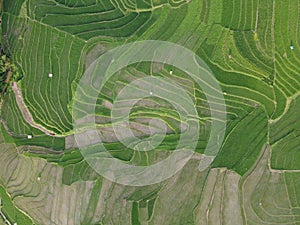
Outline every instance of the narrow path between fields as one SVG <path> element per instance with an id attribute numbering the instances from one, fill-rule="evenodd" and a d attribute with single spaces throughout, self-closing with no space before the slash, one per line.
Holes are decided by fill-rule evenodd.
<path id="1" fill-rule="evenodd" d="M 9 220 L 8 220 L 4 214 L 1 210 L 1 207 L 0 209 L 0 215 L 4 221 L 7 225 L 12 225 Z M 0 202 L 1 204 L 1 200 L 0 198 Z"/>

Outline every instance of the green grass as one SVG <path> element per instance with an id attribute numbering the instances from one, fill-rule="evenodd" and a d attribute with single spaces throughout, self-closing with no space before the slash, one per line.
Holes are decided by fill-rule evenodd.
<path id="1" fill-rule="evenodd" d="M 35 121 L 50 130 L 56 133 L 67 133 L 72 127 L 72 121 L 68 106 L 72 96 L 71 85 L 81 69 L 79 62 L 81 53 L 83 46 L 83 42 L 79 39 L 58 31 L 52 28 L 46 26 L 39 23 L 17 18 L 17 17 L 5 14 L 4 17 L 7 22 L 4 26 L 4 33 L 8 33 L 7 41 L 11 47 L 10 51 L 14 59 L 18 61 L 22 69 L 24 76 L 20 85 L 28 88 L 22 90 L 24 100 Z M 19 26 L 23 27 L 19 34 L 9 32 Z M 48 78 L 48 73 L 54 73 L 53 79 Z M 24 45 L 28 46 L 25 50 L 23 47 Z M 20 40 L 19 35 L 23 36 Z M 37 45 L 37 48 L 32 47 Z"/>
<path id="2" fill-rule="evenodd" d="M 240 193 L 243 193 L 242 197 L 242 202 L 243 212 L 247 215 L 244 219 L 244 223 L 261 224 L 262 219 L 267 224 L 277 223 L 280 224 L 296 224 L 298 223 L 296 218 L 299 217 L 299 195 L 297 191 L 299 187 L 299 173 L 295 172 L 291 173 L 287 172 L 282 173 L 270 172 L 268 166 L 268 162 L 270 155 L 270 149 L 266 148 L 263 152 L 256 165 L 250 173 L 243 177 L 240 183 Z"/>
<path id="3" fill-rule="evenodd" d="M 22 5 L 25 0 L 17 0 L 15 1 L 2 1 L 3 7 L 3 11 L 10 11 L 10 13 L 15 15 L 19 15 L 20 10 Z"/>
<path id="4" fill-rule="evenodd" d="M 87 224 L 92 224 L 93 215 L 94 215 L 97 208 L 97 206 L 101 192 L 102 184 L 102 179 L 98 179 L 96 180 L 91 193 L 91 197 L 89 203 L 87 211 L 85 215 L 82 223 Z"/>
<path id="5" fill-rule="evenodd" d="M 300 169 L 300 165 L 299 161 L 300 157 L 299 150 L 299 131 L 300 125 L 299 120 L 300 98 L 298 97 L 290 101 L 290 105 L 288 110 L 279 121 L 271 125 L 270 130 L 270 142 L 272 146 L 271 167 L 275 169 L 298 170 Z"/>
<path id="6" fill-rule="evenodd" d="M 131 219 L 131 224 L 134 225 L 141 225 L 140 221 L 139 220 L 139 204 L 137 202 L 133 202 L 132 206 Z"/>
<path id="7" fill-rule="evenodd" d="M 2 123 L 1 126 L 1 130 L 3 134 L 6 143 L 14 143 L 18 146 L 31 145 L 44 147 L 55 150 L 63 150 L 65 147 L 65 139 L 63 138 L 57 138 L 42 134 L 35 136 L 34 135 L 32 139 L 30 139 L 29 140 L 27 136 L 11 136 L 6 130 Z"/>
<path id="8" fill-rule="evenodd" d="M 270 131 L 270 144 L 274 144 L 282 139 L 284 139 L 288 134 L 297 132 L 300 126 L 299 119 L 300 98 L 298 96 L 296 99 L 292 99 L 289 105 L 289 108 L 287 112 L 282 116 L 281 120 L 280 120 L 271 126 Z"/>
<path id="9" fill-rule="evenodd" d="M 299 210 L 297 209 L 299 206 L 300 195 L 299 194 L 297 191 L 300 188 L 299 183 L 299 173 L 286 173 L 284 174 L 286 185 L 287 183 L 287 189 L 290 196 L 291 205 L 294 209 L 294 213 L 299 215 Z"/>
<path id="10" fill-rule="evenodd" d="M 38 129 L 30 126 L 25 120 L 16 102 L 14 94 L 10 92 L 5 95 L 3 106 L 2 104 L 1 116 L 10 132 L 13 133 L 12 137 L 14 141 L 17 145 L 34 145 L 46 147 L 51 148 L 57 150 L 63 150 L 65 147 L 65 138 L 59 138 L 48 136 Z M 33 138 L 29 140 L 27 136 L 32 134 Z"/>
<path id="11" fill-rule="evenodd" d="M 0 197 L 2 204 L 0 207 L 0 209 L 4 214 L 9 221 L 12 224 L 16 222 L 17 224 L 22 225 L 27 225 L 34 224 L 34 223 L 31 218 L 15 206 L 11 198 L 4 187 L 1 184 L 0 187 Z"/>
<path id="12" fill-rule="evenodd" d="M 137 13 L 135 12 L 126 12 L 126 9 L 116 7 L 116 4 L 110 1 L 102 2 L 93 1 L 93 5 L 86 5 L 82 6 L 79 4 L 74 5 L 72 11 L 63 4 L 59 5 L 53 4 L 49 1 L 45 0 L 44 3 L 40 2 L 32 2 L 30 5 L 31 10 L 38 12 L 31 16 L 44 23 L 80 37 L 87 40 L 98 36 L 117 37 L 126 37 L 134 35 L 136 31 L 141 28 L 146 29 L 156 20 L 152 20 L 152 14 L 150 10 L 149 3 L 147 8 L 145 4 L 137 6 L 141 9 L 149 8 L 149 11 Z M 58 15 L 61 20 L 56 20 Z M 118 3 L 119 7 L 122 4 Z"/>
<path id="13" fill-rule="evenodd" d="M 153 214 L 155 203 L 156 198 L 154 198 L 148 201 L 148 220 L 150 220 L 152 215 L 153 215 Z"/>
<path id="14" fill-rule="evenodd" d="M 68 164 L 70 165 L 65 165 L 63 172 L 62 179 L 62 183 L 68 185 L 70 185 L 77 181 L 89 181 L 94 180 L 98 177 L 97 176 L 94 170 L 89 166 L 87 162 L 83 161 L 73 164 L 73 163 Z"/>
<path id="15" fill-rule="evenodd" d="M 280 141 L 275 145 L 272 148 L 271 162 L 271 166 L 273 169 L 284 170 L 299 170 L 300 168 L 300 144 L 299 137 L 295 136 L 293 133 L 289 133 L 291 134 L 288 134 Z"/>
<path id="16" fill-rule="evenodd" d="M 53 137 L 46 135 L 41 131 L 36 128 L 32 127 L 26 122 L 21 113 L 16 102 L 14 94 L 10 92 L 5 95 L 3 106 L 2 104 L 1 116 L 4 121 L 9 132 L 12 132 L 12 135 L 10 135 L 2 124 L 1 127 L 3 133 L 6 139 L 6 142 L 15 143 L 19 146 L 26 145 L 33 145 L 45 147 L 57 150 L 63 150 L 65 147 L 65 138 L 59 138 Z M 33 137 L 32 139 L 28 139 L 27 135 L 32 135 Z"/>
<path id="17" fill-rule="evenodd" d="M 234 38 L 236 45 L 236 46 L 240 53 L 244 58 L 248 60 L 256 67 L 262 68 L 262 69 L 266 71 L 266 73 L 273 74 L 274 72 L 274 66 L 273 59 L 267 55 L 263 54 L 263 52 L 258 49 L 254 39 L 254 34 L 251 30 L 246 32 L 234 32 Z"/>
<path id="18" fill-rule="evenodd" d="M 290 96 L 296 93 L 299 89 L 300 85 L 299 81 L 299 77 L 300 71 L 298 66 L 299 62 L 298 54 L 299 50 L 298 44 L 296 42 L 299 34 L 297 33 L 298 25 L 294 18 L 298 15 L 298 11 L 296 9 L 299 3 L 295 1 L 287 2 L 277 1 L 273 4 L 276 4 L 275 20 L 276 20 L 274 33 L 275 43 L 276 63 L 277 77 L 278 87 L 284 92 L 286 96 Z M 294 45 L 295 49 L 290 51 L 290 45 Z"/>
<path id="19" fill-rule="evenodd" d="M 212 165 L 214 167 L 225 167 L 231 169 L 235 171 L 241 175 L 245 174 L 254 164 L 263 146 L 267 142 L 268 123 L 266 115 L 262 108 L 257 108 L 247 116 L 238 123 L 235 128 L 233 128 L 230 134 L 228 134 L 226 139 L 220 151 Z M 248 135 L 253 132 L 251 136 Z"/>
<path id="20" fill-rule="evenodd" d="M 276 119 L 277 118 L 284 113 L 285 108 L 286 104 L 286 99 L 282 91 L 280 91 L 280 89 L 276 86 L 275 85 L 274 90 L 275 96 L 277 104 L 276 107 L 274 114 L 272 116 L 273 119 Z"/>
<path id="21" fill-rule="evenodd" d="M 36 1 L 8 0 L 4 2 L 4 12 L 2 17 L 3 45 L 19 66 L 24 77 L 19 84 L 27 107 L 34 117 L 35 122 L 56 133 L 66 135 L 72 132 L 71 104 L 76 86 L 85 68 L 85 56 L 93 46 L 103 46 L 102 53 L 116 46 L 138 40 L 162 40 L 174 42 L 192 50 L 206 62 L 220 83 L 226 103 L 226 121 L 225 140 L 210 170 L 198 172 L 199 160 L 191 160 L 182 171 L 160 184 L 147 187 L 125 187 L 100 178 L 89 166 L 78 149 L 65 150 L 64 138 L 59 139 L 47 136 L 25 122 L 12 94 L 8 92 L 4 99 L 1 115 L 12 135 L 1 127 L 5 142 L 28 147 L 23 153 L 18 155 L 18 163 L 0 151 L 3 156 L 12 161 L 10 169 L 0 167 L 0 171 L 16 171 L 22 175 L 22 164 L 34 165 L 41 161 L 43 170 L 52 169 L 47 175 L 55 180 L 56 190 L 50 182 L 30 187 L 36 178 L 31 176 L 29 184 L 14 184 L 7 190 L 17 190 L 23 200 L 28 201 L 48 216 L 41 205 L 52 204 L 37 194 L 40 189 L 50 193 L 57 193 L 65 205 L 70 201 L 73 207 L 86 203 L 81 224 L 170 224 L 175 225 L 200 224 L 234 224 L 228 216 L 239 217 L 249 224 L 298 224 L 299 213 L 299 174 L 294 172 L 270 173 L 267 162 L 271 161 L 271 168 L 279 170 L 300 170 L 299 139 L 300 135 L 299 112 L 300 69 L 299 23 L 299 1 L 267 0 L 263 1 L 213 0 L 192 1 L 154 0 L 113 0 L 109 1 L 87 0 L 40 0 Z M 104 132 L 106 128 L 110 128 L 110 108 L 104 105 L 113 102 L 121 89 L 133 80 L 151 75 L 163 78 L 170 78 L 185 89 L 192 99 L 199 114 L 201 127 L 196 152 L 203 153 L 210 135 L 210 111 L 204 91 L 181 71 L 168 65 L 160 66 L 148 63 L 140 63 L 123 69 L 120 74 L 115 74 L 107 83 L 98 98 L 96 112 L 99 129 Z M 180 137 L 179 116 L 170 105 L 156 98 L 151 98 L 150 103 L 160 107 L 136 105 L 131 110 L 131 122 L 147 126 L 146 119 L 155 118 L 167 124 L 170 130 L 158 147 L 150 152 L 136 152 L 119 142 L 105 142 L 104 146 L 112 156 L 129 164 L 150 165 L 175 150 Z M 88 198 L 82 199 L 77 196 L 87 194 L 72 188 L 79 185 L 92 187 Z M 63 203 L 57 203 L 58 211 L 54 218 L 69 218 L 70 212 L 58 208 Z M 7 215 L 13 221 L 15 215 L 9 216 L 15 209 L 8 203 Z M 272 146 L 261 157 L 261 150 L 267 142 Z M 64 151 L 53 152 L 36 148 L 38 146 Z M 89 101 L 80 103 L 82 107 L 89 107 Z M 50 71 L 55 75 L 51 80 L 47 76 Z M 30 140 L 25 136 L 30 133 L 35 137 Z M 175 72 L 172 76 L 168 73 L 171 69 Z M 33 209 L 29 209 L 29 215 L 34 214 Z M 237 200 L 236 205 L 232 206 L 233 200 Z M 148 135 L 140 135 L 141 140 Z M 134 148 L 137 143 L 130 142 Z M 290 49 L 291 43 L 296 49 Z M 40 168 L 32 166 L 33 170 Z M 191 144 L 188 139 L 187 146 Z"/>
<path id="22" fill-rule="evenodd" d="M 232 1 L 228 0 L 224 0 L 222 6 L 223 6 L 222 11 L 222 20 L 221 24 L 226 27 L 228 27 L 233 30 L 249 30 L 254 29 L 254 25 L 253 20 L 255 19 L 256 13 L 257 1 L 249 1 L 241 0 L 243 1 L 236 0 Z"/>

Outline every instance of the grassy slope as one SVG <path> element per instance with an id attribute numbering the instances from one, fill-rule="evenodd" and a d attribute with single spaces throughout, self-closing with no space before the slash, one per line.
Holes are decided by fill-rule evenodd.
<path id="1" fill-rule="evenodd" d="M 11 222 L 12 224 L 16 222 L 17 224 L 24 225 L 34 224 L 31 218 L 25 214 L 19 209 L 15 206 L 11 198 L 4 187 L 0 185 L 0 196 L 2 203 L 1 212 L 5 215 L 7 220 Z"/>
<path id="2" fill-rule="evenodd" d="M 49 5 L 39 5 L 40 1 L 28 6 L 28 10 L 36 7 L 40 10 L 29 10 L 30 16 L 38 21 L 25 20 L 17 17 L 22 1 L 11 1 L 5 5 L 4 29 L 7 33 L 12 53 L 23 68 L 25 74 L 31 74 L 22 83 L 23 87 L 32 87 L 23 90 L 26 101 L 36 120 L 46 127 L 60 133 L 69 132 L 71 119 L 67 106 L 72 96 L 71 82 L 79 76 L 83 65 L 78 65 L 79 55 L 91 43 L 106 41 L 112 46 L 125 41 L 144 39 L 156 39 L 173 41 L 193 49 L 209 64 L 227 95 L 225 96 L 228 110 L 227 137 L 221 150 L 213 165 L 215 167 L 226 167 L 246 177 L 240 192 L 245 198 L 242 204 L 245 219 L 250 223 L 265 224 L 274 222 L 293 223 L 298 215 L 297 204 L 298 195 L 292 195 L 298 186 L 292 184 L 297 181 L 297 174 L 287 173 L 283 175 L 270 175 L 267 169 L 260 175 L 261 169 L 266 167 L 266 157 L 262 166 L 247 173 L 258 157 L 263 144 L 268 140 L 268 117 L 277 118 L 283 113 L 286 99 L 299 91 L 297 47 L 297 26 L 295 19 L 298 15 L 297 7 L 293 7 L 294 2 L 270 1 L 252 1 L 252 5 L 244 1 L 232 1 L 224 2 L 222 7 L 213 0 L 193 1 L 188 5 L 172 9 L 166 6 L 144 14 L 129 13 L 115 23 L 124 21 L 123 29 L 100 30 L 96 32 L 76 33 L 87 26 L 67 27 L 63 24 L 55 24 L 54 18 L 58 12 L 66 14 L 67 7 L 60 7 L 45 0 Z M 224 196 L 219 188 L 227 185 L 223 183 L 224 174 L 220 172 L 215 185 L 209 186 L 206 173 L 199 175 L 198 171 L 192 173 L 194 177 L 190 180 L 192 168 L 188 167 L 182 173 L 162 186 L 158 192 L 145 188 L 141 190 L 132 190 L 107 182 L 98 182 L 92 193 L 100 198 L 104 194 L 108 200 L 91 199 L 90 208 L 96 209 L 95 215 L 85 214 L 84 220 L 95 223 L 102 220 L 104 224 L 123 221 L 134 224 L 149 221 L 153 224 L 164 221 L 168 224 L 193 223 L 202 215 L 209 213 L 208 221 L 214 224 L 221 218 L 218 206 Z M 273 145 L 272 166 L 278 169 L 299 169 L 296 137 L 299 137 L 296 104 L 293 100 L 291 110 L 270 128 L 270 141 Z M 77 185 L 79 180 L 95 180 L 97 176 L 93 176 L 82 160 L 77 151 L 67 153 L 61 158 L 53 159 L 51 155 L 43 156 L 66 167 L 60 171 L 58 186 L 62 185 L 65 189 L 58 188 L 59 192 L 68 190 L 69 185 Z M 15 120 L 9 119 L 10 111 L 3 112 L 12 128 L 21 132 L 27 132 L 27 126 L 18 129 Z M 206 206 L 205 195 L 211 188 L 217 197 L 210 201 L 210 209 L 202 208 L 201 204 Z M 127 4 L 119 1 L 119 8 L 107 14 L 107 18 L 118 16 Z M 46 76 L 49 70 L 60 67 L 55 73 L 61 78 L 50 82 Z M 145 162 L 144 157 L 125 153 L 124 159 Z M 24 207 L 33 201 L 29 192 L 18 203 Z M 71 10 L 75 14 L 86 10 L 87 15 L 93 7 L 83 7 L 78 5 Z M 128 19 L 138 18 L 126 34 L 122 32 Z M 97 204 L 105 209 L 105 217 L 97 217 Z M 107 146 L 113 150 L 119 150 L 123 148 L 116 143 Z M 46 219 L 35 214 L 34 207 L 27 210 L 39 220 Z M 100 34 L 108 37 L 95 38 L 86 45 L 83 39 L 87 40 Z M 161 150 L 168 149 L 173 140 L 171 136 L 170 142 L 166 141 Z M 296 47 L 295 52 L 290 52 L 288 38 Z M 84 15 L 80 20 L 90 24 L 91 17 Z M 58 91 L 59 85 L 68 87 L 63 94 Z M 75 199 L 77 189 L 73 190 L 73 195 L 66 196 L 67 199 Z M 73 67 L 64 67 L 66 57 Z M 122 199 L 126 195 L 130 196 L 124 207 Z M 168 199 L 174 199 L 179 204 L 168 204 Z M 287 186 L 290 198 L 285 195 L 284 186 Z M 31 47 L 37 44 L 38 48 L 23 48 L 24 44 Z M 196 99 L 202 97 L 201 92 L 196 92 Z M 6 134 L 6 141 L 19 143 L 9 138 Z M 111 5 L 107 4 L 102 9 L 108 10 Z M 259 8 L 258 21 L 256 21 L 256 12 Z M 14 107 L 13 102 L 9 102 L 10 107 Z M 274 14 L 277 22 L 273 24 Z M 180 217 L 173 216 L 176 211 Z M 50 62 L 46 57 L 51 54 Z M 139 21 L 143 22 L 144 26 L 139 25 Z M 177 206 L 182 206 L 179 213 Z M 276 196 L 274 207 L 273 196 Z M 37 80 L 41 86 L 35 85 Z M 59 98 L 58 93 L 65 97 Z M 39 42 L 36 37 L 42 37 Z M 24 181 L 25 186 L 31 186 Z M 66 44 L 65 39 L 71 40 Z M 201 197 L 202 189 L 205 194 Z M 135 215 L 131 219 L 128 215 Z M 49 16 L 43 17 L 48 12 Z M 72 5 L 73 1 L 67 1 Z M 233 58 L 229 59 L 229 53 Z M 28 142 L 18 142 L 24 144 Z"/>
<path id="3" fill-rule="evenodd" d="M 300 125 L 299 121 L 300 97 L 291 100 L 289 109 L 288 110 L 281 120 L 271 126 L 270 131 L 270 141 L 272 145 L 272 151 L 271 164 L 272 168 L 277 169 L 296 170 L 300 169 L 299 138 L 300 133 L 299 132 Z"/>

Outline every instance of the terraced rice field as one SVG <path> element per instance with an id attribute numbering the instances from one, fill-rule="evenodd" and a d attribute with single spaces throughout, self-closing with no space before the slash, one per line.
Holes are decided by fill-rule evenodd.
<path id="1" fill-rule="evenodd" d="M 298 120 L 300 107 L 300 86 L 299 1 L 262 0 L 233 0 L 229 1 L 209 0 L 43 0 L 2 0 L 2 46 L 18 66 L 23 77 L 17 84 L 21 92 L 19 98 L 11 88 L 5 93 L 1 107 L 0 164 L 0 198 L 2 202 L 0 224 L 8 219 L 11 224 L 88 224 L 174 225 L 205 224 L 299 224 L 300 214 L 298 189 L 300 166 L 300 125 Z M 91 107 L 89 96 L 94 90 L 86 89 L 79 92 L 88 100 L 83 102 L 75 97 L 75 91 L 86 69 L 100 56 L 117 46 L 142 40 L 157 40 L 175 43 L 195 52 L 207 65 L 215 76 L 223 94 L 226 112 L 213 111 L 212 105 L 218 105 L 218 99 L 213 96 L 207 96 L 202 87 L 184 71 L 167 63 L 149 62 L 136 63 L 121 69 L 108 80 L 96 99 L 95 118 L 97 131 L 110 156 L 132 166 L 149 166 L 171 155 L 177 147 L 181 136 L 189 127 L 169 101 L 155 96 L 149 96 L 138 101 L 132 107 L 129 114 L 129 128 L 138 140 L 131 138 L 118 121 L 112 121 L 111 112 L 119 93 L 133 81 L 150 77 L 170 80 L 170 92 L 175 99 L 183 98 L 174 86 L 180 86 L 191 100 L 198 115 L 195 119 L 200 123 L 199 137 L 186 141 L 185 146 L 196 145 L 195 152 L 184 168 L 167 180 L 144 187 L 126 186 L 112 182 L 96 173 L 81 154 L 74 136 L 73 121 L 74 103 L 86 110 Z M 211 136 L 213 121 L 212 112 L 220 116 L 218 123 L 226 123 L 225 136 L 218 153 L 211 165 L 203 171 L 199 171 L 199 163 L 204 162 L 204 154 Z M 135 151 L 152 136 L 159 136 L 165 131 L 160 144 L 150 151 Z M 36 126 L 27 121 L 23 111 L 18 104 L 18 98 L 22 99 L 25 108 Z M 137 92 L 145 89 L 151 84 L 141 82 L 135 87 Z M 122 131 L 122 141 L 116 134 L 113 126 Z"/>

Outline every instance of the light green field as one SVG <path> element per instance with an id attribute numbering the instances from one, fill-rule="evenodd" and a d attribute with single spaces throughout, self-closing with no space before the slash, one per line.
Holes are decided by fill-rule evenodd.
<path id="1" fill-rule="evenodd" d="M 300 148 L 300 113 L 300 54 L 299 33 L 300 1 L 266 0 L 185 0 L 2 0 L 2 48 L 9 54 L 24 76 L 18 83 L 25 105 L 36 123 L 55 135 L 49 135 L 27 122 L 10 87 L 5 94 L 1 106 L 0 165 L 0 195 L 3 204 L 1 210 L 11 223 L 26 224 L 37 224 L 154 225 L 160 224 L 171 225 L 226 224 L 231 225 L 300 224 L 299 196 Z M 178 99 L 182 97 L 175 90 L 175 84 L 183 88 L 191 99 L 197 112 L 200 127 L 194 155 L 184 168 L 169 179 L 160 183 L 143 187 L 124 186 L 107 180 L 96 173 L 85 160 L 77 146 L 74 137 L 72 107 L 74 102 L 86 109 L 91 107 L 89 101 L 82 102 L 74 97 L 76 88 L 84 72 L 92 62 L 107 51 L 123 44 L 143 40 L 158 40 L 176 43 L 193 51 L 207 64 L 215 76 L 224 95 L 227 112 L 216 112 L 225 117 L 218 122 L 226 122 L 225 138 L 215 159 L 209 168 L 200 172 L 198 168 L 211 134 L 212 112 L 203 89 L 184 72 L 168 64 L 146 62 L 130 65 L 116 73 L 107 81 L 96 101 L 95 119 L 98 133 L 111 156 L 131 165 L 149 166 L 168 156 L 175 150 L 187 124 L 182 121 L 179 114 L 171 103 L 164 99 L 152 96 L 139 101 L 130 109 L 130 128 L 135 136 L 144 140 L 152 135 L 149 126 L 150 119 L 155 119 L 156 135 L 165 124 L 166 133 L 160 145 L 149 151 L 143 152 L 133 151 L 141 142 L 123 138 L 131 145 L 125 146 L 114 133 L 111 117 L 111 108 L 122 88 L 139 78 L 152 77 L 170 79 L 176 84 L 170 83 L 170 93 Z M 82 96 L 88 99 L 91 90 L 81 90 Z M 143 90 L 148 84 L 140 82 L 136 90 Z M 194 141 L 189 140 L 183 144 L 189 146 Z M 0 225 L 5 220 L 0 216 Z M 219 104 L 215 98 L 212 104 Z"/>

